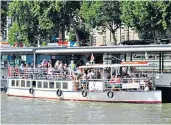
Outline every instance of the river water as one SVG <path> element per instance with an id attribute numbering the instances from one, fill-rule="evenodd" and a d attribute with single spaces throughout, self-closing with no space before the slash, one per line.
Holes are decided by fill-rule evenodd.
<path id="1" fill-rule="evenodd" d="M 53 100 L 32 99 L 28 98 L 12 97 L 8 96 L 1 91 L 1 123 L 4 124 L 66 124 L 64 123 L 71 124 L 100 124 L 100 123 L 107 124 L 149 124 L 151 123 L 156 124 L 160 123 L 165 124 L 171 124 L 171 104 L 132 104 L 118 103 L 84 102 L 61 101 Z"/>

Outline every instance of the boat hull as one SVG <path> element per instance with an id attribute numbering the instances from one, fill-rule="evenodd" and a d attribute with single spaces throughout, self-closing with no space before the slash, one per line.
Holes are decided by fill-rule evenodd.
<path id="1" fill-rule="evenodd" d="M 29 93 L 29 89 L 25 88 L 26 89 L 20 88 L 8 88 L 7 95 L 12 96 L 24 97 L 31 98 L 38 98 L 47 99 L 62 100 L 81 101 L 100 102 L 106 102 L 125 103 L 162 103 L 162 98 L 161 91 L 150 91 L 146 92 L 142 91 L 138 92 L 139 91 L 113 91 L 113 97 L 111 98 L 107 96 L 108 91 L 98 92 L 87 92 L 87 96 L 85 97 L 84 98 L 81 91 L 62 91 L 62 95 L 59 97 L 57 94 L 57 90 L 44 90 L 34 89 L 34 93 L 32 94 Z"/>

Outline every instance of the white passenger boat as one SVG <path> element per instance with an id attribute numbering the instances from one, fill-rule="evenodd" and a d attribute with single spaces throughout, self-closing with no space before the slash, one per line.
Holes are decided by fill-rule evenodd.
<path id="1" fill-rule="evenodd" d="M 154 78 L 151 76 L 149 77 L 145 75 L 143 77 L 143 71 L 141 72 L 138 71 L 138 67 L 148 66 L 148 62 L 130 62 L 132 63 L 112 64 L 110 65 L 98 64 L 86 66 L 81 66 L 79 67 L 81 71 L 85 71 L 89 69 L 93 69 L 97 71 L 96 69 L 100 69 L 101 75 L 104 74 L 104 70 L 109 72 L 111 76 L 116 75 L 117 77 L 118 73 L 121 77 L 119 83 L 112 83 L 110 79 L 100 78 L 82 79 L 78 77 L 56 73 L 54 73 L 51 75 L 46 74 L 47 70 L 43 69 L 34 69 L 20 73 L 18 69 L 12 68 L 10 69 L 8 79 L 8 85 L 5 90 L 8 96 L 14 96 L 32 98 L 41 98 L 45 99 L 64 100 L 80 101 L 101 102 L 114 102 L 121 103 L 119 102 L 128 103 L 162 103 L 162 96 L 161 91 L 156 91 L 155 89 Z M 126 75 L 122 79 L 122 76 L 124 69 L 129 70 L 129 74 L 134 77 L 129 78 L 125 77 Z M 120 85 L 118 86 L 116 88 L 116 84 Z M 137 71 L 133 71 L 133 69 L 136 70 Z M 77 76 L 77 74 L 74 75 Z M 114 78 L 116 81 L 115 77 Z"/>

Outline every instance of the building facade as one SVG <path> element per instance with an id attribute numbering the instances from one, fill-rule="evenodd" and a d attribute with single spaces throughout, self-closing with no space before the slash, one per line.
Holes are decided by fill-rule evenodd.
<path id="1" fill-rule="evenodd" d="M 93 44 L 94 46 L 98 45 L 96 46 L 101 45 L 106 45 L 114 43 L 113 41 L 113 37 L 111 31 L 109 29 L 105 28 L 105 30 L 101 31 L 103 30 L 99 30 L 93 29 L 93 33 L 92 35 L 94 40 L 92 40 L 94 44 Z M 117 41 L 117 45 L 118 44 L 126 40 L 139 40 L 140 38 L 137 32 L 133 29 L 128 27 L 123 26 L 119 28 L 118 28 L 116 32 L 115 31 L 115 36 Z"/>

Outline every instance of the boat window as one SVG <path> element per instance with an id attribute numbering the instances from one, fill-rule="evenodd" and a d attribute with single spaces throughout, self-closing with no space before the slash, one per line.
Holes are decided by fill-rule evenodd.
<path id="1" fill-rule="evenodd" d="M 15 86 L 15 80 L 12 80 L 11 86 Z"/>
<path id="2" fill-rule="evenodd" d="M 56 82 L 56 87 L 57 89 L 61 89 L 61 82 Z"/>
<path id="3" fill-rule="evenodd" d="M 54 82 L 49 82 L 49 88 L 54 89 Z"/>
<path id="4" fill-rule="evenodd" d="M 20 80 L 16 80 L 16 86 L 19 87 L 20 85 Z"/>
<path id="5" fill-rule="evenodd" d="M 30 87 L 30 81 L 27 81 L 26 86 L 26 87 Z"/>
<path id="6" fill-rule="evenodd" d="M 67 82 L 63 82 L 63 89 L 68 89 L 68 83 Z"/>
<path id="7" fill-rule="evenodd" d="M 25 87 L 25 80 L 21 80 L 21 87 Z"/>
<path id="8" fill-rule="evenodd" d="M 32 87 L 34 87 L 35 89 L 36 85 L 36 81 L 32 81 Z"/>
<path id="9" fill-rule="evenodd" d="M 48 82 L 43 82 L 43 88 L 48 88 Z"/>
<path id="10" fill-rule="evenodd" d="M 43 82 L 39 81 L 37 83 L 37 88 L 42 88 L 42 83 Z"/>

